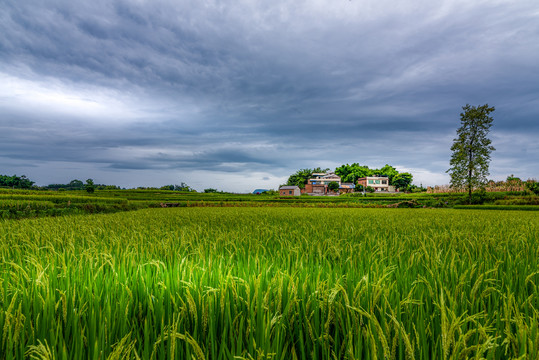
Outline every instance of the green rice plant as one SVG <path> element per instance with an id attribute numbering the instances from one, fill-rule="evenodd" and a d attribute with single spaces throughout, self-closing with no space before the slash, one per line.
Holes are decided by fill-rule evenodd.
<path id="1" fill-rule="evenodd" d="M 22 211 L 27 210 L 46 210 L 54 208 L 54 204 L 49 201 L 37 201 L 15 200 L 0 200 L 0 210 Z"/>
<path id="2" fill-rule="evenodd" d="M 51 192 L 46 193 L 32 194 L 22 194 L 14 193 L 0 194 L 0 203 L 7 200 L 30 201 L 47 201 L 52 202 L 56 204 L 65 203 L 106 203 L 123 204 L 127 203 L 127 199 L 117 198 L 112 198 L 92 196 L 75 196 L 68 194 L 63 194 L 59 195 Z"/>
<path id="3" fill-rule="evenodd" d="M 386 209 L 263 207 L 184 207 L 149 209 L 122 213 L 0 221 L 0 353 L 4 359 L 40 358 L 113 359 L 376 359 L 539 358 L 539 218 L 532 211 L 489 211 L 442 209 Z"/>

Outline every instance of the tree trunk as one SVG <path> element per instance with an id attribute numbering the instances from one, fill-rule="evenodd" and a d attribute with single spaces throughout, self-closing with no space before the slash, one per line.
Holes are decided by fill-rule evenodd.
<path id="1" fill-rule="evenodd" d="M 472 170 L 471 163 L 472 165 L 473 153 L 471 149 L 469 152 L 469 157 L 468 176 L 468 203 L 471 204 L 472 202 Z"/>

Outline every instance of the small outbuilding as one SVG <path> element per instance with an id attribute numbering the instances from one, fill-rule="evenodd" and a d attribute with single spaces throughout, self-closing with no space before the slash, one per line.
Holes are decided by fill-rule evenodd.
<path id="1" fill-rule="evenodd" d="M 301 191 L 299 187 L 297 186 L 282 186 L 279 188 L 279 192 L 280 196 L 299 196 L 301 195 Z"/>
<path id="2" fill-rule="evenodd" d="M 344 193 L 353 193 L 355 188 L 355 185 L 352 183 L 342 183 L 339 188 L 339 193 L 343 194 Z"/>

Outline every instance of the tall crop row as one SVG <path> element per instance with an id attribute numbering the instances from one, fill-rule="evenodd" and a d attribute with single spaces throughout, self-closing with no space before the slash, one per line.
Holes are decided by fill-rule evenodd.
<path id="1" fill-rule="evenodd" d="M 129 213 L 0 222 L 0 353 L 5 359 L 32 357 L 40 358 L 251 359 L 374 359 L 539 358 L 539 219 L 534 212 L 412 209 L 210 208 L 145 209 Z"/>

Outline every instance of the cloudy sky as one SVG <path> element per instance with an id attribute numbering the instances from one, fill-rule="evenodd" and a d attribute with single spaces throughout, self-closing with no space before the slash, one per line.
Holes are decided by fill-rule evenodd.
<path id="1" fill-rule="evenodd" d="M 243 193 L 258 188 L 276 188 L 299 168 L 330 167 L 356 162 L 376 168 L 388 164 L 413 173 L 416 185 L 448 184 L 450 147 L 458 127 L 461 108 L 464 104 L 496 106 L 490 136 L 497 150 L 492 154 L 491 178 L 498 180 L 513 174 L 525 179 L 539 177 L 539 2 L 535 0 L 411 0 L 278 0 L 266 1 L 152 0 L 38 1 L 0 0 L 0 174 L 24 174 L 41 185 L 93 178 L 95 182 L 131 187 L 186 183 L 198 190 L 210 187 Z"/>

